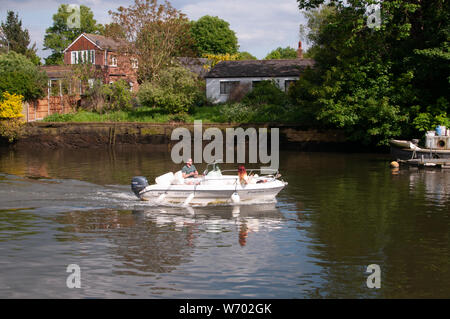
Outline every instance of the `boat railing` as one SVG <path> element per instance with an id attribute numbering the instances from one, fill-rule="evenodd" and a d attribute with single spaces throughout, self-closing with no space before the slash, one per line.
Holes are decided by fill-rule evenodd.
<path id="1" fill-rule="evenodd" d="M 258 171 L 262 173 L 263 172 L 271 171 L 275 173 L 273 174 L 261 175 L 258 175 L 257 179 L 264 178 L 269 178 L 269 181 L 273 181 L 280 177 L 279 171 L 275 169 L 247 169 L 248 175 L 252 175 L 254 171 Z M 216 177 L 218 178 L 213 177 L 205 178 L 208 176 L 203 176 L 202 181 L 201 179 L 200 184 L 207 181 L 223 181 L 223 176 L 225 176 L 229 179 L 234 181 L 234 185 L 237 185 L 239 180 L 239 176 L 225 175 L 220 176 L 222 177 Z M 221 172 L 236 173 L 236 170 L 223 170 L 219 171 Z"/>

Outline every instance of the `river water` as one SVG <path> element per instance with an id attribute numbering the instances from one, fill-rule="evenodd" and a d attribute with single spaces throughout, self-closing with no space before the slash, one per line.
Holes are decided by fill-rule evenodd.
<path id="1" fill-rule="evenodd" d="M 151 180 L 164 172 L 178 170 L 165 149 L 147 150 L 143 148 L 123 149 L 110 150 L 0 150 L 0 298 L 7 298 L 324 298 L 450 298 L 450 171 L 404 169 L 393 172 L 389 166 L 389 157 L 384 155 L 280 152 L 280 170 L 289 185 L 279 194 L 277 203 L 260 205 L 197 207 L 159 207 L 136 200 L 129 187 L 132 176 L 142 175 Z M 68 289 L 66 282 L 71 273 L 66 270 L 71 263 L 79 266 L 81 288 Z M 366 271 L 370 264 L 380 265 L 380 288 L 367 288 L 367 278 L 372 274 Z M 197 165 L 198 170 L 203 172 L 204 165 Z"/>

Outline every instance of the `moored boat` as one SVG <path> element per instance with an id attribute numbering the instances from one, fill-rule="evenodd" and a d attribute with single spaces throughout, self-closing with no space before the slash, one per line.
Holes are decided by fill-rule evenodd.
<path id="1" fill-rule="evenodd" d="M 450 159 L 450 136 L 440 136 L 426 135 L 426 147 L 419 147 L 417 141 L 391 140 L 390 143 L 391 156 L 393 160 L 427 159 Z"/>

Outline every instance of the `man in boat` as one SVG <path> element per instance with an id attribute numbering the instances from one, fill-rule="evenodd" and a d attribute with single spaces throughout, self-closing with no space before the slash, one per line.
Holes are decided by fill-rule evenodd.
<path id="1" fill-rule="evenodd" d="M 198 177 L 198 173 L 195 166 L 192 164 L 192 160 L 193 159 L 189 158 L 185 165 L 182 169 L 182 174 L 183 178 L 196 178 Z"/>

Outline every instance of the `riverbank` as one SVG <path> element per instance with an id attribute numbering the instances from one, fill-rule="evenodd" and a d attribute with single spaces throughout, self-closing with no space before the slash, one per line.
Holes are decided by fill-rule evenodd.
<path id="1" fill-rule="evenodd" d="M 171 140 L 172 131 L 177 128 L 188 128 L 193 138 L 194 124 L 190 123 L 109 123 L 103 122 L 99 123 L 41 122 L 31 122 L 24 126 L 20 138 L 13 144 L 14 148 L 32 147 L 53 148 L 94 148 L 126 145 L 145 146 L 170 146 L 179 142 Z M 236 128 L 241 127 L 245 129 L 252 127 L 257 129 L 262 128 L 279 128 L 280 142 L 280 148 L 292 150 L 313 151 L 360 151 L 364 149 L 348 141 L 342 131 L 332 130 L 306 129 L 300 125 L 290 124 L 246 124 L 202 123 L 203 130 L 210 128 L 219 128 L 224 134 L 227 128 Z"/>

